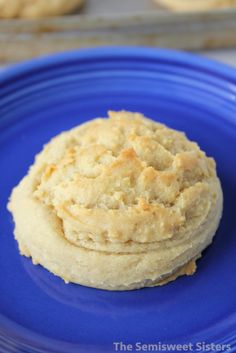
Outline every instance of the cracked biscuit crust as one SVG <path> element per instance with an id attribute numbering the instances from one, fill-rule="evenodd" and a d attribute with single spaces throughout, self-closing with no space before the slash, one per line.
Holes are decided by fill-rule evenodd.
<path id="1" fill-rule="evenodd" d="M 49 142 L 38 156 L 28 175 L 14 191 L 10 205 L 16 221 L 16 238 L 27 251 L 21 251 L 28 254 L 51 271 L 70 281 L 107 289 L 130 289 L 148 285 L 168 277 L 200 254 L 203 249 L 210 243 L 218 225 L 222 207 L 222 196 L 220 184 L 216 174 L 215 162 L 202 151 L 196 143 L 189 141 L 184 134 L 146 118 L 141 113 L 121 112 L 109 112 L 109 119 L 96 119 L 57 136 Z M 71 263 L 72 273 L 68 274 L 67 263 L 56 269 L 48 263 L 48 248 L 41 244 L 45 259 L 40 256 L 38 246 L 31 248 L 27 239 L 23 239 L 17 218 L 20 199 L 30 197 L 34 207 L 41 208 L 47 213 L 48 222 L 54 225 L 55 235 L 54 246 L 60 248 L 58 241 L 61 237 L 71 250 L 71 255 L 77 252 L 77 261 Z M 103 274 L 105 262 L 109 261 L 110 268 Z M 78 266 L 78 259 L 83 259 L 83 267 Z M 45 227 L 44 233 L 50 233 L 48 229 L 44 219 Z M 119 272 L 124 270 L 126 274 L 119 276 Z M 83 274 L 77 272 L 82 269 L 86 269 Z M 58 261 L 55 252 L 53 261 Z M 96 266 L 97 270 L 92 270 L 91 266 Z"/>

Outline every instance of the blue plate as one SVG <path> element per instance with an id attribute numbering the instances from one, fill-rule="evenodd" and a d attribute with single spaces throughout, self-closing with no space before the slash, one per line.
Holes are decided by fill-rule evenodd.
<path id="1" fill-rule="evenodd" d="M 166 347 L 159 345 L 192 343 L 192 351 L 203 351 L 204 344 L 230 344 L 236 350 L 236 160 L 236 70 L 193 55 L 174 51 L 141 48 L 101 48 L 97 49 L 71 52 L 34 60 L 12 67 L 2 72 L 0 76 L 0 274 L 0 353 L 39 352 L 71 353 L 76 352 L 115 352 L 115 341 L 132 345 L 133 351 L 145 351 L 146 347 L 135 343 L 154 344 L 164 351 Z M 52 136 L 94 117 L 105 116 L 108 109 L 124 109 L 141 112 L 174 128 L 185 131 L 190 139 L 196 140 L 205 151 L 216 159 L 224 193 L 224 210 L 221 224 L 213 243 L 204 253 L 198 264 L 198 271 L 194 276 L 181 278 L 165 286 L 126 292 L 109 292 L 71 284 L 66 285 L 60 278 L 54 276 L 40 266 L 33 266 L 30 260 L 20 256 L 13 235 L 13 220 L 5 207 L 11 190 L 25 174 L 35 155 Z"/>

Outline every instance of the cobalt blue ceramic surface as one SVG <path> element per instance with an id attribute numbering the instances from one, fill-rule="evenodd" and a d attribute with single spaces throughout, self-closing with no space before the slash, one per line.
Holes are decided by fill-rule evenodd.
<path id="1" fill-rule="evenodd" d="M 115 352 L 114 342 L 125 342 L 134 346 L 136 342 L 169 344 L 198 343 L 230 344 L 233 352 L 236 347 L 236 70 L 196 56 L 175 51 L 140 48 L 99 48 L 97 49 L 71 52 L 34 60 L 3 70 L 0 74 L 0 353 L 39 352 L 71 353 L 90 352 Z M 181 278 L 162 287 L 150 288 L 127 292 L 111 292 L 65 283 L 40 266 L 33 266 L 30 260 L 20 256 L 13 235 L 13 220 L 6 207 L 11 190 L 25 174 L 35 155 L 50 138 L 60 132 L 97 116 L 105 116 L 108 109 L 124 109 L 141 112 L 174 128 L 185 131 L 190 139 L 196 140 L 205 152 L 216 159 L 224 194 L 224 209 L 222 221 L 213 243 L 198 262 L 198 270 L 195 275 Z"/>

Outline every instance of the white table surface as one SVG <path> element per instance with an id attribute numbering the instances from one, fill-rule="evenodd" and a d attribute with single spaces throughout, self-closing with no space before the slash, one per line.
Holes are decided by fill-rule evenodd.
<path id="1" fill-rule="evenodd" d="M 234 48 L 230 49 L 223 50 L 205 51 L 199 53 L 209 58 L 214 59 L 223 63 L 228 64 L 232 66 L 236 66 L 236 48 Z"/>

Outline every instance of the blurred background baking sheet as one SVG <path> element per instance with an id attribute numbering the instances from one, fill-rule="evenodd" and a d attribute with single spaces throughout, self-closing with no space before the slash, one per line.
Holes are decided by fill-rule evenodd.
<path id="1" fill-rule="evenodd" d="M 153 0 L 86 0 L 82 9 L 77 14 L 51 18 L 44 18 L 31 20 L 25 19 L 0 19 L 0 64 L 14 62 L 49 53 L 70 49 L 103 45 L 141 45 L 193 50 L 204 50 L 236 46 L 236 7 L 226 8 L 212 8 L 202 11 L 191 9 L 187 11 L 177 11 L 165 8 Z"/>

